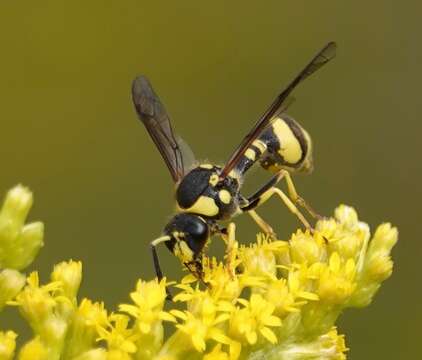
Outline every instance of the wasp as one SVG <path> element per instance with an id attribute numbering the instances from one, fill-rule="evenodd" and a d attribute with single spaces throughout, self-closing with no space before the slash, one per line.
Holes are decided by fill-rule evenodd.
<path id="1" fill-rule="evenodd" d="M 291 212 L 295 214 L 306 228 L 311 229 L 310 225 L 298 208 L 303 208 L 314 217 L 319 216 L 297 193 L 290 175 L 293 172 L 309 173 L 313 170 L 312 143 L 310 136 L 301 125 L 285 113 L 293 98 L 289 96 L 296 86 L 335 57 L 336 43 L 330 42 L 316 54 L 308 64 L 288 85 L 276 98 L 243 139 L 228 160 L 223 166 L 197 162 L 192 152 L 186 144 L 173 130 L 169 115 L 146 77 L 140 75 L 132 83 L 132 98 L 137 114 L 157 147 L 169 170 L 175 185 L 175 193 L 177 213 L 173 216 L 164 228 L 162 235 L 150 243 L 156 275 L 160 280 L 163 276 L 155 246 L 163 243 L 193 273 L 201 279 L 202 273 L 202 252 L 210 237 L 217 234 L 224 236 L 225 228 L 220 227 L 218 222 L 231 219 L 235 216 L 244 213 L 248 213 L 261 229 L 270 235 L 274 235 L 272 228 L 256 213 L 256 209 L 274 195 L 278 195 Z M 251 196 L 245 197 L 240 192 L 244 176 L 251 167 L 257 163 L 275 175 Z M 286 180 L 288 195 L 275 186 L 282 178 Z"/>

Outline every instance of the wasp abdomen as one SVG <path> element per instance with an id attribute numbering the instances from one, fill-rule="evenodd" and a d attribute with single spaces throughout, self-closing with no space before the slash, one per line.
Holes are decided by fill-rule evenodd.
<path id="1" fill-rule="evenodd" d="M 259 161 L 260 165 L 265 169 L 276 173 L 282 169 L 286 169 L 290 171 L 299 171 L 308 172 L 312 170 L 312 145 L 310 137 L 306 131 L 292 118 L 283 113 L 282 117 L 276 117 L 257 139 L 252 144 L 246 151 L 236 167 L 237 171 L 243 174 L 253 165 Z"/>

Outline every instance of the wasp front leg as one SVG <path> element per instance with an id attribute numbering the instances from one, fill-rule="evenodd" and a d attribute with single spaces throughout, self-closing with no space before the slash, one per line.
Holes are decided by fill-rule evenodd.
<path id="1" fill-rule="evenodd" d="M 170 236 L 165 236 L 158 238 L 151 242 L 151 249 L 153 260 L 154 267 L 158 281 L 161 281 L 163 278 L 163 274 L 160 265 L 158 255 L 156 250 L 156 246 L 161 243 L 163 243 L 171 240 Z M 172 295 L 166 286 L 167 301 L 168 300 L 172 300 Z"/>
<path id="2" fill-rule="evenodd" d="M 202 263 L 203 262 L 199 259 L 197 259 L 190 262 L 184 263 L 184 264 L 186 267 L 191 273 L 193 275 L 199 280 L 203 282 L 207 287 L 208 285 L 204 280 L 204 273 Z"/>
<path id="3" fill-rule="evenodd" d="M 235 277 L 236 264 L 236 260 L 238 251 L 238 243 L 235 238 L 235 233 L 236 227 L 234 223 L 230 223 L 227 228 L 225 237 L 226 247 L 225 260 L 226 268 L 231 277 Z"/>

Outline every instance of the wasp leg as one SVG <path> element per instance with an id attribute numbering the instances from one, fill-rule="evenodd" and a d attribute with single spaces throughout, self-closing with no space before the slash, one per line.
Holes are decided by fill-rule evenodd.
<path id="1" fill-rule="evenodd" d="M 252 210 L 247 211 L 247 212 L 261 229 L 266 234 L 270 236 L 271 238 L 276 239 L 277 239 L 277 235 L 270 225 L 259 215 L 258 215 L 256 211 L 252 209 Z"/>
<path id="2" fill-rule="evenodd" d="M 235 223 L 229 223 L 227 227 L 219 227 L 216 223 L 214 229 L 214 234 L 220 235 L 226 246 L 225 256 L 224 256 L 226 263 L 226 268 L 230 274 L 230 275 L 234 276 L 235 273 L 232 264 L 234 265 L 237 252 L 237 247 L 238 247 L 237 243 L 235 239 Z"/>
<path id="3" fill-rule="evenodd" d="M 236 259 L 238 244 L 235 239 L 235 233 L 236 227 L 234 223 L 230 223 L 227 228 L 227 235 L 225 235 L 226 239 L 225 240 L 227 246 L 226 247 L 226 255 L 225 253 L 226 266 L 227 270 L 232 277 L 236 276 L 235 275 L 235 267 Z"/>
<path id="4" fill-rule="evenodd" d="M 154 267 L 158 281 L 162 281 L 163 275 L 160 265 L 158 255 L 156 250 L 156 246 L 159 244 L 170 240 L 170 236 L 164 236 L 159 238 L 158 238 L 151 242 L 150 247 L 151 245 L 151 250 L 152 254 Z M 166 286 L 167 300 L 172 300 L 172 296 L 170 292 Z"/>
<path id="5" fill-rule="evenodd" d="M 184 264 L 189 271 L 198 279 L 206 284 L 204 280 L 204 275 L 203 268 L 202 264 L 200 260 L 195 260 L 188 262 L 184 263 Z"/>
<path id="6" fill-rule="evenodd" d="M 253 210 L 267 201 L 270 197 L 274 195 L 278 195 L 292 213 L 297 216 L 304 226 L 312 232 L 312 228 L 309 223 L 289 197 L 281 190 L 274 186 L 284 177 L 285 177 L 287 172 L 281 171 L 274 176 L 265 184 L 253 195 L 247 199 L 248 204 L 240 209 L 247 212 Z"/>
<path id="7" fill-rule="evenodd" d="M 295 204 L 300 206 L 306 210 L 312 217 L 318 220 L 324 219 L 322 218 L 324 217 L 320 215 L 308 204 L 306 202 L 301 196 L 299 196 L 294 185 L 292 178 L 289 172 L 285 170 L 281 170 L 280 172 L 282 172 L 286 182 L 288 193 L 290 198 Z"/>
<path id="8" fill-rule="evenodd" d="M 211 235 L 220 235 L 226 243 L 224 236 L 227 236 L 227 231 L 228 231 L 226 227 L 221 227 L 216 223 L 215 222 L 209 224 L 210 228 L 210 231 Z"/>

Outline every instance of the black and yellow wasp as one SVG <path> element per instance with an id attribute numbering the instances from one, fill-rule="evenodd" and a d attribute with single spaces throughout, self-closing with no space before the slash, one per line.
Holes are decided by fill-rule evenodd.
<path id="1" fill-rule="evenodd" d="M 298 196 L 290 176 L 290 171 L 310 172 L 313 168 L 311 139 L 307 132 L 294 120 L 285 113 L 291 99 L 289 95 L 297 85 L 335 57 L 336 45 L 333 41 L 328 43 L 277 97 L 245 137 L 224 166 L 197 163 L 189 148 L 174 132 L 167 112 L 146 78 L 141 76 L 133 80 L 132 95 L 136 111 L 162 156 L 176 185 L 177 214 L 173 216 L 164 229 L 163 235 L 150 243 L 156 274 L 159 279 L 163 277 L 155 246 L 164 242 L 170 251 L 174 253 L 190 271 L 200 277 L 202 273 L 201 255 L 204 247 L 211 236 L 217 234 L 224 234 L 224 228 L 220 228 L 217 221 L 230 219 L 236 215 L 247 212 L 265 233 L 273 234 L 272 229 L 254 210 L 274 195 L 278 195 L 281 199 L 306 227 L 310 229 L 310 225 L 298 209 L 297 205 L 302 207 L 314 217 L 318 215 Z M 254 194 L 245 198 L 240 192 L 244 174 L 256 163 L 276 174 Z M 287 182 L 288 196 L 275 186 L 283 177 Z"/>

